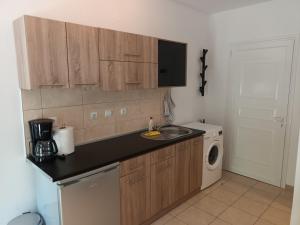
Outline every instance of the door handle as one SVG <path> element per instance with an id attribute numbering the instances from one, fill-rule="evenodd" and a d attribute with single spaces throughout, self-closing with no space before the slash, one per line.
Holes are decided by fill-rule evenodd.
<path id="1" fill-rule="evenodd" d="M 280 123 L 284 122 L 284 117 L 278 116 L 273 116 L 274 121 L 276 122 L 280 122 Z"/>
<path id="2" fill-rule="evenodd" d="M 280 116 L 273 116 L 274 123 L 275 122 L 281 123 L 281 127 L 283 127 L 285 124 L 285 118 Z"/>

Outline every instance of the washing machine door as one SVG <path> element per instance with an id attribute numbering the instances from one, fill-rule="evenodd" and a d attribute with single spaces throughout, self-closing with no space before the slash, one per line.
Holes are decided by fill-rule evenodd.
<path id="1" fill-rule="evenodd" d="M 209 147 L 206 156 L 206 167 L 210 170 L 215 170 L 220 165 L 222 161 L 223 153 L 220 143 L 218 141 L 214 141 Z"/>

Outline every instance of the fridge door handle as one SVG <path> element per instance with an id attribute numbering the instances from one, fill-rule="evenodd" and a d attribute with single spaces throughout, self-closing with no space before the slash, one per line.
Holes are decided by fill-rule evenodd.
<path id="1" fill-rule="evenodd" d="M 83 183 L 91 180 L 95 178 L 99 178 L 103 176 L 104 176 L 111 171 L 112 171 L 118 168 L 119 166 L 120 165 L 116 165 L 111 167 L 110 167 L 104 170 L 88 176 L 73 180 L 70 181 L 59 185 L 60 187 L 61 188 L 68 187 L 68 186 L 80 183 Z"/>

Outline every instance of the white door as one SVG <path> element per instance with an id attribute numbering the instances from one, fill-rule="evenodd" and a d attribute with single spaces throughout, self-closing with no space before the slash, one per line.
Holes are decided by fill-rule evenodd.
<path id="1" fill-rule="evenodd" d="M 229 106 L 231 109 L 229 119 L 230 126 L 229 133 L 230 143 L 228 168 L 232 171 L 280 187 L 284 152 L 284 143 L 286 127 L 285 124 L 287 116 L 288 102 L 291 75 L 294 41 L 290 40 L 280 40 L 278 41 L 261 42 L 254 44 L 241 45 L 232 50 L 230 77 L 230 99 Z"/>

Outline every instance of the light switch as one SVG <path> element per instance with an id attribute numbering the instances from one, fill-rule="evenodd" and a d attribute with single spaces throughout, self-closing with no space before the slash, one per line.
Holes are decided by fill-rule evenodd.
<path id="1" fill-rule="evenodd" d="M 108 109 L 109 110 L 105 110 L 105 118 L 108 118 L 112 116 L 112 110 Z"/>
<path id="2" fill-rule="evenodd" d="M 97 120 L 98 118 L 98 113 L 96 112 L 91 112 L 90 115 L 90 119 L 93 120 Z"/>

